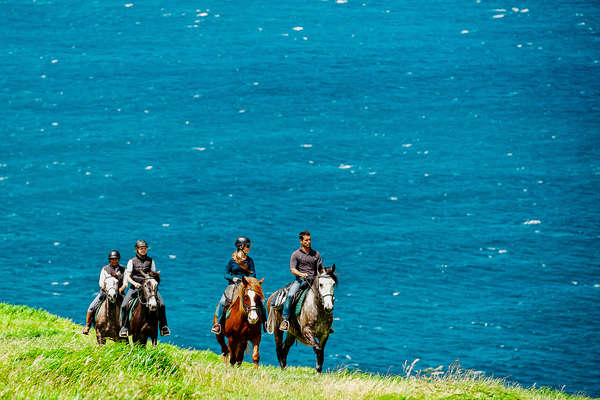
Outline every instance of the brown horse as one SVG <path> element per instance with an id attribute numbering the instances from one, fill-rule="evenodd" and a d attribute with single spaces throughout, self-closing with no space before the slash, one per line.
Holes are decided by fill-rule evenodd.
<path id="1" fill-rule="evenodd" d="M 224 324 L 222 333 L 216 335 L 216 338 L 221 347 L 224 362 L 227 362 L 227 355 L 232 366 L 242 364 L 244 353 L 248 344 L 248 340 L 252 342 L 253 348 L 252 357 L 255 367 L 258 368 L 259 360 L 259 347 L 261 339 L 261 335 L 260 312 L 257 303 L 263 301 L 264 297 L 261 284 L 265 279 L 258 280 L 252 277 L 242 277 L 242 283 L 236 287 L 230 307 L 226 312 L 230 313 Z M 213 324 L 216 323 L 216 317 L 213 317 Z M 225 342 L 225 337 L 227 337 L 227 345 Z"/>
<path id="2" fill-rule="evenodd" d="M 160 272 L 150 272 L 148 276 L 143 281 L 142 285 L 138 290 L 138 301 L 132 312 L 129 334 L 132 335 L 133 343 L 137 343 L 145 346 L 150 338 L 153 346 L 156 346 L 158 334 L 158 306 L 157 295 L 158 285 L 160 281 Z"/>
<path id="3" fill-rule="evenodd" d="M 114 341 L 123 341 L 124 339 L 119 337 L 120 315 L 120 309 L 122 298 L 118 293 L 119 281 L 115 276 L 108 276 L 104 282 L 104 289 L 106 294 L 106 298 L 101 305 L 97 314 L 95 324 L 95 329 L 97 341 L 99 345 L 104 345 L 106 341 L 106 338 L 110 338 Z"/>
<path id="4" fill-rule="evenodd" d="M 300 313 L 297 318 L 293 317 L 295 309 L 291 312 L 288 331 L 284 339 L 284 332 L 278 329 L 282 320 L 281 310 L 273 309 L 271 305 L 274 295 L 270 297 L 267 303 L 269 312 L 268 323 L 268 331 L 274 333 L 277 355 L 281 368 L 285 368 L 287 364 L 287 355 L 295 340 L 299 342 L 313 348 L 316 358 L 316 371 L 321 373 L 324 359 L 324 349 L 329 336 L 332 332 L 331 327 L 333 321 L 334 295 L 334 290 L 338 280 L 335 274 L 335 264 L 330 268 L 320 268 L 316 277 L 312 281 L 302 305 Z"/>

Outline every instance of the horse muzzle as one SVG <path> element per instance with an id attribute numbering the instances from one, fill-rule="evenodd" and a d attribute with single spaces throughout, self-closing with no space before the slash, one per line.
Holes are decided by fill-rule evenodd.
<path id="1" fill-rule="evenodd" d="M 117 298 L 117 294 L 115 289 L 110 289 L 107 294 L 107 298 L 109 302 L 113 304 L 115 303 Z"/>
<path id="2" fill-rule="evenodd" d="M 153 297 L 149 299 L 148 304 L 149 309 L 153 312 L 156 311 L 157 307 L 157 301 L 155 297 Z"/>

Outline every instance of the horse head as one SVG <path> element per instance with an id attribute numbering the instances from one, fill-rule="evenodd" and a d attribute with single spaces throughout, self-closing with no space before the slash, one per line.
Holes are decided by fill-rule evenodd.
<path id="1" fill-rule="evenodd" d="M 241 293 L 242 297 L 241 302 L 248 316 L 248 322 L 251 324 L 255 324 L 260 320 L 259 307 L 259 302 L 262 302 L 264 297 L 262 289 L 262 283 L 264 279 L 259 280 L 251 277 L 247 278 L 242 276 L 242 282 Z"/>
<path id="2" fill-rule="evenodd" d="M 118 294 L 118 288 L 119 280 L 115 277 L 111 275 L 110 275 L 105 278 L 104 283 L 104 289 L 108 299 L 110 303 L 114 304 L 117 298 Z"/>
<path id="3" fill-rule="evenodd" d="M 158 303 L 157 302 L 157 293 L 158 285 L 160 281 L 160 272 L 152 272 L 144 277 L 142 285 L 139 290 L 140 292 L 140 300 L 142 304 L 147 306 L 152 313 L 157 310 Z"/>
<path id="4" fill-rule="evenodd" d="M 333 312 L 335 298 L 334 295 L 334 290 L 338 280 L 335 274 L 335 264 L 333 264 L 331 268 L 325 267 L 320 267 L 318 271 L 317 281 L 319 297 L 325 311 L 329 312 Z"/>

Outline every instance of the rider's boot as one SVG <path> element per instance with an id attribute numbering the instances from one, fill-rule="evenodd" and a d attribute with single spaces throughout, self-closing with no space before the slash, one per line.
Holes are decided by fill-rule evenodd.
<path id="1" fill-rule="evenodd" d="M 123 338 L 127 338 L 129 336 L 128 327 L 127 329 L 128 323 L 128 312 L 127 307 L 123 307 L 122 309 L 121 316 L 121 327 L 119 333 L 119 337 Z"/>
<path id="2" fill-rule="evenodd" d="M 87 335 L 89 335 L 88 334 L 90 330 L 93 318 L 93 313 L 91 312 L 87 312 L 86 319 L 86 324 L 82 331 L 82 334 Z"/>
<path id="3" fill-rule="evenodd" d="M 283 331 L 288 331 L 289 327 L 289 321 L 287 319 L 283 319 L 279 327 L 280 330 Z"/>
<path id="4" fill-rule="evenodd" d="M 171 332 L 167 325 L 166 312 L 166 310 L 164 304 L 160 304 L 159 309 L 159 320 L 160 332 L 161 336 L 168 336 L 172 333 Z"/>

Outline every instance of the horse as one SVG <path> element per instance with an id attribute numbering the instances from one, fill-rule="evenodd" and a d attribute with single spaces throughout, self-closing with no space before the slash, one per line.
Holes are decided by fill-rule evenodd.
<path id="1" fill-rule="evenodd" d="M 252 277 L 242 277 L 242 281 L 235 289 L 231 304 L 227 311 L 231 315 L 224 321 L 222 332 L 216 335 L 216 338 L 221 347 L 223 360 L 226 364 L 228 355 L 231 366 L 237 365 L 241 365 L 248 342 L 251 341 L 253 346 L 252 357 L 255 368 L 258 368 L 259 360 L 259 347 L 261 339 L 261 328 L 259 307 L 258 305 L 264 298 L 261 284 L 265 279 L 258 280 Z M 213 324 L 217 322 L 215 317 L 213 317 Z M 225 341 L 225 336 L 227 339 L 227 344 Z"/>
<path id="2" fill-rule="evenodd" d="M 157 295 L 158 285 L 160 281 L 160 272 L 150 272 L 144 279 L 142 284 L 138 291 L 138 300 L 132 312 L 129 331 L 134 343 L 140 344 L 144 346 L 147 345 L 148 339 L 151 339 L 152 345 L 156 347 L 158 334 L 158 309 L 159 305 L 157 299 Z"/>
<path id="3" fill-rule="evenodd" d="M 122 298 L 118 293 L 119 281 L 115 276 L 106 276 L 104 283 L 106 298 L 101 305 L 97 314 L 95 324 L 95 329 L 97 341 L 99 345 L 104 345 L 106 341 L 106 338 L 110 338 L 114 341 L 120 341 L 124 339 L 119 337 L 120 315 L 120 309 Z"/>
<path id="4" fill-rule="evenodd" d="M 319 374 L 322 370 L 324 355 L 324 349 L 329 336 L 332 332 L 331 327 L 333 321 L 334 291 L 337 280 L 334 263 L 331 268 L 320 267 L 307 292 L 298 317 L 294 319 L 295 309 L 291 309 L 288 332 L 284 340 L 284 332 L 278 329 L 282 320 L 281 311 L 270 307 L 275 294 L 271 295 L 267 304 L 269 314 L 268 321 L 269 332 L 273 331 L 275 339 L 277 357 L 282 369 L 286 368 L 288 352 L 295 341 L 299 342 L 313 348 L 316 358 L 316 369 Z"/>

